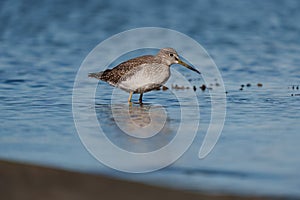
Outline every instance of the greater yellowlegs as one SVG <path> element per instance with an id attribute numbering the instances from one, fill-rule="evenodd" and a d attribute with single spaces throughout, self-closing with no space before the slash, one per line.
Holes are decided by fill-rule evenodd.
<path id="1" fill-rule="evenodd" d="M 173 64 L 179 64 L 183 66 L 200 74 L 200 72 L 196 69 L 187 64 L 180 59 L 176 51 L 172 48 L 162 48 L 155 56 L 151 55 L 146 55 L 128 60 L 118 65 L 112 69 L 107 69 L 107 70 L 95 73 L 90 73 L 88 76 L 104 81 L 115 87 L 117 87 L 130 93 L 129 95 L 128 102 L 130 103 L 134 93 L 140 94 L 139 103 L 142 103 L 143 94 L 152 90 L 159 88 L 169 79 L 170 75 L 170 66 Z"/>

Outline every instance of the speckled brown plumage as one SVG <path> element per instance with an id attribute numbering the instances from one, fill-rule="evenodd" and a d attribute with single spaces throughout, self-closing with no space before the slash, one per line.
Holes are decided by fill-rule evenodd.
<path id="1" fill-rule="evenodd" d="M 152 63 L 157 63 L 159 62 L 155 56 L 149 55 L 144 55 L 146 56 L 141 56 L 124 62 L 112 69 L 108 69 L 104 71 L 96 73 L 90 73 L 89 76 L 90 77 L 96 78 L 101 80 L 107 82 L 112 85 L 115 86 L 122 80 L 124 80 L 129 76 L 135 72 L 135 68 L 143 64 L 149 63 L 154 64 Z"/>

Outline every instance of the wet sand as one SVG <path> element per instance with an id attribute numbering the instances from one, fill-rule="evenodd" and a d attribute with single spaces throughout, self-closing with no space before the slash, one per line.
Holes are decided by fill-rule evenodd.
<path id="1" fill-rule="evenodd" d="M 115 179 L 100 175 L 88 174 L 74 172 L 58 169 L 49 168 L 27 164 L 18 163 L 6 161 L 0 161 L 0 189 L 1 199 L 10 200 L 20 199 L 27 200 L 41 199 L 46 200 L 61 199 L 65 200 L 94 199 L 112 199 L 133 200 L 137 199 L 150 200 L 163 200 L 170 199 L 174 200 L 191 199 L 207 199 L 211 200 L 224 199 L 272 199 L 265 197 L 248 197 L 228 195 L 221 195 L 194 193 L 166 188 L 151 186 L 145 184 Z"/>

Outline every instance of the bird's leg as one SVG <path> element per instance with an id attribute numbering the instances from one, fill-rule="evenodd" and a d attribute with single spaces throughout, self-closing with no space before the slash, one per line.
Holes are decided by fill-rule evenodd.
<path id="1" fill-rule="evenodd" d="M 140 92 L 139 103 L 142 104 L 142 101 L 143 93 L 141 93 Z"/>
<path id="2" fill-rule="evenodd" d="M 133 92 L 131 91 L 128 98 L 128 103 L 131 103 L 131 99 L 132 99 Z"/>

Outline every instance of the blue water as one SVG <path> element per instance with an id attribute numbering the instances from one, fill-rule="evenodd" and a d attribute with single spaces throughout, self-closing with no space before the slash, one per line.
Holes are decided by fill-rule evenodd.
<path id="1" fill-rule="evenodd" d="M 300 85 L 299 65 L 300 61 L 300 2 L 296 0 L 292 1 L 182 1 L 88 1 L 35 1 L 9 0 L 0 2 L 0 95 L 1 109 L 0 158 L 46 165 L 81 171 L 106 174 L 122 178 L 196 191 L 267 195 L 300 197 L 300 148 L 299 144 L 300 116 L 300 92 L 292 85 Z M 198 152 L 204 136 L 210 116 L 210 97 L 208 92 L 196 91 L 200 103 L 201 119 L 200 128 L 193 144 L 183 156 L 172 165 L 159 171 L 146 174 L 128 174 L 115 171 L 101 164 L 89 154 L 79 139 L 73 120 L 72 107 L 72 91 L 76 73 L 87 54 L 100 42 L 117 33 L 130 29 L 145 26 L 155 26 L 169 28 L 185 33 L 200 43 L 214 59 L 222 75 L 227 92 L 227 113 L 225 125 L 221 137 L 212 152 L 203 160 L 198 160 Z M 167 126 L 162 130 L 166 133 L 161 142 L 157 141 L 154 146 L 145 146 L 133 140 L 118 137 L 119 130 L 112 119 L 109 95 L 104 97 L 101 93 L 109 94 L 113 91 L 108 85 L 100 84 L 95 106 L 98 118 L 104 120 L 105 130 L 112 132 L 111 140 L 128 150 L 141 152 L 158 148 L 171 140 L 178 125 L 178 106 L 170 91 L 157 91 L 145 95 L 146 106 L 143 110 L 135 106 L 138 113 L 154 107 L 158 104 L 163 105 L 168 112 Z M 242 91 L 240 85 L 250 83 L 252 87 L 245 87 Z M 126 104 L 125 100 L 119 107 L 120 111 Z M 262 83 L 264 87 L 257 87 L 256 83 Z"/>

